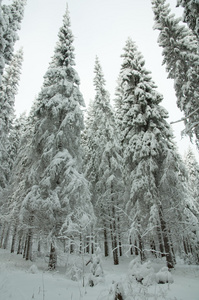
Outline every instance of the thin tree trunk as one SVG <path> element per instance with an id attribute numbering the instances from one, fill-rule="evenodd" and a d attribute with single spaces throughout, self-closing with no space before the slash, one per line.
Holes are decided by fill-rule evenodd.
<path id="1" fill-rule="evenodd" d="M 160 205 L 159 212 L 160 222 L 163 236 L 164 246 L 166 254 L 167 267 L 170 269 L 174 268 L 174 262 L 171 250 L 170 245 L 168 234 L 166 226 L 166 223 L 163 217 L 163 213 L 162 208 Z"/>
<path id="2" fill-rule="evenodd" d="M 143 242 L 142 238 L 141 237 L 139 233 L 138 235 L 139 245 L 139 249 L 141 261 L 142 262 L 146 259 L 144 251 Z"/>
<path id="3" fill-rule="evenodd" d="M 104 253 L 105 257 L 108 257 L 109 256 L 108 241 L 107 234 L 107 230 L 105 222 L 104 223 Z"/>
<path id="4" fill-rule="evenodd" d="M 22 240 L 22 234 L 20 234 L 18 243 L 17 254 L 22 254 L 22 246 L 21 248 Z"/>
<path id="5" fill-rule="evenodd" d="M 137 242 L 135 239 L 135 255 L 138 256 L 139 254 Z"/>
<path id="6" fill-rule="evenodd" d="M 26 258 L 27 245 L 28 241 L 28 236 L 26 235 L 24 246 L 23 253 L 23 258 Z"/>
<path id="7" fill-rule="evenodd" d="M 32 246 L 33 234 L 33 230 L 34 216 L 32 216 L 34 215 L 30 216 L 29 220 L 30 228 L 28 230 L 27 243 L 26 254 L 25 259 L 28 260 L 32 260 Z"/>
<path id="8" fill-rule="evenodd" d="M 119 254 L 121 258 L 122 255 L 122 244 L 121 239 L 120 224 L 120 219 L 118 215 L 118 225 L 117 223 L 118 231 L 118 238 L 119 250 Z"/>
<path id="9" fill-rule="evenodd" d="M 130 254 L 133 255 L 133 251 L 132 240 L 131 235 L 129 239 L 130 249 Z"/>
<path id="10" fill-rule="evenodd" d="M 3 245 L 4 250 L 5 248 L 6 250 L 8 246 L 8 242 L 10 233 L 10 226 L 8 226 L 5 237 Z"/>
<path id="11" fill-rule="evenodd" d="M 51 247 L 50 252 L 49 262 L 48 266 L 49 270 L 54 270 L 56 268 L 57 260 L 56 249 L 53 243 L 51 243 Z"/>
<path id="12" fill-rule="evenodd" d="M 74 238 L 70 237 L 70 242 L 69 240 L 70 246 L 70 254 L 74 253 L 74 246 L 73 239 Z"/>
<path id="13" fill-rule="evenodd" d="M 0 247 L 1 249 L 3 246 L 3 242 L 5 231 L 5 223 L 4 223 L 1 230 L 1 234 Z"/>
<path id="14" fill-rule="evenodd" d="M 17 225 L 15 225 L 12 239 L 11 249 L 11 253 L 14 253 L 16 240 L 17 232 Z"/>

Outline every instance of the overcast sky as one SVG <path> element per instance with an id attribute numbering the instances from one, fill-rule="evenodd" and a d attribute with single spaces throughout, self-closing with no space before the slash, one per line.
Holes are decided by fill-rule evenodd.
<path id="1" fill-rule="evenodd" d="M 176 105 L 176 99 L 172 80 L 168 80 L 165 68 L 162 64 L 161 48 L 157 44 L 158 31 L 153 30 L 154 23 L 150 0 L 43 0 L 27 0 L 27 5 L 25 9 L 25 15 L 19 33 L 20 39 L 16 45 L 16 49 L 23 46 L 24 50 L 24 56 L 23 69 L 20 83 L 19 92 L 16 98 L 16 109 L 17 115 L 25 111 L 29 112 L 32 102 L 39 92 L 43 82 L 43 77 L 47 69 L 56 44 L 58 31 L 62 24 L 63 15 L 66 8 L 66 3 L 68 3 L 71 21 L 71 27 L 75 40 L 74 39 L 76 69 L 79 75 L 81 82 L 80 89 L 87 104 L 94 96 L 93 79 L 94 75 L 93 71 L 96 54 L 98 56 L 101 64 L 106 81 L 106 87 L 113 100 L 117 80 L 122 60 L 120 56 L 123 52 L 123 48 L 128 37 L 133 39 L 144 56 L 146 63 L 146 68 L 152 72 L 152 77 L 158 87 L 158 91 L 162 93 L 164 97 L 163 105 L 169 112 L 169 121 L 174 121 L 179 119 L 183 116 Z M 180 152 L 182 154 L 188 143 L 187 139 L 181 140 L 180 133 L 183 127 L 182 123 L 173 125 L 174 133 L 176 136 Z M 182 16 L 182 9 L 175 7 L 177 0 L 168 0 L 167 2 L 171 4 L 172 11 L 178 16 Z M 10 4 L 13 0 L 3 0 L 2 4 Z"/>

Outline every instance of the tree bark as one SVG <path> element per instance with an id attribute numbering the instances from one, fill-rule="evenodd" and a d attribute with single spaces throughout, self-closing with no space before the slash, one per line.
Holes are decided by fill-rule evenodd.
<path id="1" fill-rule="evenodd" d="M 104 253 L 105 257 L 108 257 L 109 255 L 108 238 L 107 237 L 107 230 L 105 222 L 104 223 Z"/>
<path id="2" fill-rule="evenodd" d="M 165 248 L 166 256 L 167 265 L 168 269 L 170 269 L 174 268 L 174 262 L 170 245 L 169 237 L 168 236 L 168 232 L 166 227 L 166 223 L 164 219 L 163 214 L 162 208 L 160 205 L 159 212 L 160 222 L 163 236 L 164 248 Z"/>
<path id="3" fill-rule="evenodd" d="M 16 240 L 17 232 L 17 225 L 15 225 L 12 239 L 11 249 L 11 253 L 14 253 Z"/>
<path id="4" fill-rule="evenodd" d="M 8 226 L 5 237 L 3 244 L 3 248 L 6 249 L 7 249 L 8 243 L 10 232 L 10 226 Z"/>
<path id="5" fill-rule="evenodd" d="M 54 270 L 56 268 L 57 260 L 56 249 L 53 243 L 51 243 L 50 254 L 48 268 L 50 270 Z"/>

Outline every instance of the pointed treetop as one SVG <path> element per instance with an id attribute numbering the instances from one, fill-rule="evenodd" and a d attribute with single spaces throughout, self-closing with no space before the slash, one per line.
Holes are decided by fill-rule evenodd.
<path id="1" fill-rule="evenodd" d="M 70 30 L 71 25 L 68 7 L 68 5 L 67 4 L 65 15 L 64 13 L 63 20 L 63 24 L 59 31 L 58 36 L 58 40 L 57 44 L 55 48 L 55 53 L 53 59 L 53 63 L 54 63 L 58 66 L 66 66 L 66 67 L 75 65 L 74 57 L 75 59 L 73 43 L 74 39 L 71 29 Z"/>
<path id="2" fill-rule="evenodd" d="M 103 76 L 102 68 L 99 61 L 98 57 L 96 56 L 95 64 L 94 69 L 95 76 L 94 79 L 94 84 L 96 92 L 102 91 L 104 89 L 105 83 L 104 74 Z"/>

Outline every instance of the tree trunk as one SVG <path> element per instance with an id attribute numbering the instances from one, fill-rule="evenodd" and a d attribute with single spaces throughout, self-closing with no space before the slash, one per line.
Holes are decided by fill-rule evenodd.
<path id="1" fill-rule="evenodd" d="M 118 231 L 118 238 L 119 250 L 119 254 L 121 258 L 122 255 L 122 244 L 121 239 L 120 224 L 120 219 L 118 215 L 118 225 L 117 223 Z"/>
<path id="2" fill-rule="evenodd" d="M 140 235 L 141 234 L 138 234 L 139 246 L 139 250 L 140 254 L 141 262 L 145 261 L 146 257 L 145 256 L 143 244 L 143 241 Z"/>
<path id="3" fill-rule="evenodd" d="M 161 231 L 161 226 L 160 228 L 161 224 L 160 226 L 158 224 L 157 231 L 159 243 L 159 249 L 161 253 L 161 257 L 164 257 L 165 256 L 165 252 L 163 239 Z"/>
<path id="4" fill-rule="evenodd" d="M 15 247 L 16 238 L 17 234 L 17 225 L 15 225 L 12 239 L 11 249 L 11 253 L 14 253 Z"/>
<path id="5" fill-rule="evenodd" d="M 0 247 L 1 249 L 3 246 L 3 242 L 5 231 L 5 222 L 2 226 L 1 230 L 1 234 Z"/>
<path id="6" fill-rule="evenodd" d="M 69 240 L 70 246 L 70 254 L 74 253 L 74 246 L 73 239 L 74 238 L 70 237 L 70 242 Z"/>
<path id="7" fill-rule="evenodd" d="M 118 249 L 117 241 L 116 230 L 116 226 L 114 218 L 113 219 L 111 225 L 110 223 L 111 237 L 112 243 L 113 259 L 114 265 L 118 265 L 119 264 Z"/>
<path id="8" fill-rule="evenodd" d="M 163 237 L 164 246 L 166 254 L 167 267 L 170 269 L 174 268 L 174 262 L 173 258 L 169 241 L 168 232 L 166 227 L 166 223 L 163 217 L 163 213 L 162 208 L 160 205 L 159 212 L 160 221 Z"/>
<path id="9" fill-rule="evenodd" d="M 50 270 L 54 270 L 56 268 L 57 260 L 56 249 L 53 243 L 51 243 L 50 255 L 49 260 L 48 269 Z"/>
<path id="10" fill-rule="evenodd" d="M 133 255 L 133 251 L 132 240 L 131 235 L 129 239 L 130 249 L 130 254 Z"/>
<path id="11" fill-rule="evenodd" d="M 5 249 L 7 249 L 8 243 L 10 232 L 10 226 L 8 226 L 5 237 L 3 245 L 4 250 Z"/>
<path id="12" fill-rule="evenodd" d="M 17 254 L 22 254 L 22 246 L 21 248 L 22 240 L 22 235 L 21 233 L 19 239 L 18 243 Z"/>
<path id="13" fill-rule="evenodd" d="M 108 243 L 107 232 L 106 224 L 104 222 L 104 253 L 105 257 L 108 257 L 109 255 Z"/>
<path id="14" fill-rule="evenodd" d="M 33 234 L 33 230 L 34 216 L 32 216 L 34 215 L 30 216 L 29 220 L 29 224 L 30 228 L 28 230 L 27 242 L 26 247 L 26 254 L 25 259 L 28 260 L 32 260 L 32 246 Z"/>
<path id="15" fill-rule="evenodd" d="M 135 255 L 138 256 L 139 254 L 137 242 L 135 239 Z"/>

